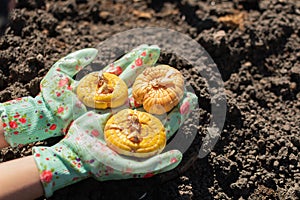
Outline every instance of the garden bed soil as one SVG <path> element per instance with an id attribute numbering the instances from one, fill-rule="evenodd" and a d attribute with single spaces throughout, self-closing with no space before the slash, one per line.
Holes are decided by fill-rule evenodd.
<path id="1" fill-rule="evenodd" d="M 99 182 L 89 179 L 57 191 L 50 199 L 178 199 L 300 199 L 300 193 L 300 100 L 300 2 L 293 0 L 267 0 L 201 1 L 191 0 L 179 1 L 171 0 L 161 1 L 157 0 L 105 1 L 72 0 L 68 1 L 20 0 L 10 17 L 11 21 L 0 41 L 0 102 L 29 95 L 34 96 L 39 93 L 39 83 L 54 62 L 69 53 L 87 47 L 95 47 L 102 41 L 117 33 L 137 27 L 160 27 L 172 29 L 187 35 L 195 40 L 207 50 L 217 65 L 225 84 L 227 106 L 226 121 L 220 138 L 210 154 L 201 159 L 195 157 L 200 147 L 211 117 L 210 98 L 206 88 L 205 82 L 196 66 L 190 66 L 179 58 L 162 51 L 160 62 L 172 64 L 184 73 L 186 79 L 190 82 L 199 98 L 199 108 L 192 114 L 191 119 L 197 118 L 201 123 L 197 126 L 186 126 L 187 132 L 197 129 L 198 133 L 192 145 L 184 155 L 184 159 L 177 169 L 165 174 L 147 179 Z M 53 138 L 48 140 L 18 148 L 4 148 L 0 154 L 0 162 L 30 155 L 32 145 L 53 145 L 62 138 Z"/>

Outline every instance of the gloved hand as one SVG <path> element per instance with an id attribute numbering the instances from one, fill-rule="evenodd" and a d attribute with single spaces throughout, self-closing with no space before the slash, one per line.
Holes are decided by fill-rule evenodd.
<path id="1" fill-rule="evenodd" d="M 97 49 L 89 48 L 74 52 L 61 59 L 54 64 L 41 82 L 41 93 L 35 97 L 27 97 L 21 98 L 0 104 L 0 113 L 3 124 L 5 139 L 12 146 L 16 146 L 20 144 L 25 144 L 36 141 L 40 141 L 48 138 L 65 134 L 68 125 L 75 119 L 84 114 L 87 110 L 85 106 L 79 101 L 74 91 L 74 89 L 78 83 L 73 78 L 81 69 L 91 63 L 97 55 Z M 159 56 L 159 48 L 155 46 L 154 48 L 150 47 L 146 45 L 142 45 L 128 53 L 120 59 L 106 67 L 105 70 L 118 75 L 123 74 L 128 66 L 131 66 L 131 75 L 143 69 L 145 65 L 141 66 L 142 63 L 153 65 L 157 60 Z M 125 79 L 130 80 L 129 76 L 124 75 Z M 137 68 L 133 69 L 135 65 Z M 147 54 L 147 56 L 142 55 Z"/>
<path id="2" fill-rule="evenodd" d="M 128 107 L 133 108 L 139 107 L 142 105 L 137 104 L 133 98 L 131 93 L 132 89 L 131 87 L 137 76 L 142 73 L 145 69 L 149 67 L 153 67 L 156 63 L 160 55 L 160 48 L 156 45 L 150 45 L 152 46 L 144 45 L 140 45 L 134 49 L 129 53 L 125 54 L 122 58 L 110 64 L 100 71 L 99 70 L 99 74 L 104 72 L 108 72 L 116 75 L 124 81 L 128 88 L 128 98 L 126 103 L 121 106 L 113 108 L 101 109 L 95 109 L 96 112 L 100 114 L 111 112 L 115 113 L 116 112 L 123 109 Z"/>
<path id="3" fill-rule="evenodd" d="M 180 162 L 182 158 L 182 153 L 177 150 L 172 150 L 152 157 L 147 159 L 136 159 L 119 155 L 108 147 L 105 142 L 103 132 L 105 124 L 112 113 L 100 114 L 90 111 L 75 120 L 71 126 L 65 138 L 55 145 L 51 147 L 34 147 L 33 150 L 34 157 L 40 173 L 41 181 L 43 185 L 46 197 L 51 196 L 54 191 L 89 177 L 92 177 L 99 181 L 124 179 L 133 178 L 145 178 L 150 177 L 156 174 L 168 171 L 176 167 Z M 184 98 L 167 116 L 164 124 L 168 140 L 187 118 L 189 114 L 197 104 L 197 97 L 191 93 L 187 93 Z"/>
<path id="4" fill-rule="evenodd" d="M 70 54 L 56 62 L 51 68 L 40 84 L 40 94 L 35 97 L 26 97 L 20 98 L 0 104 L 0 111 L 3 124 L 5 140 L 12 146 L 16 146 L 20 144 L 25 144 L 31 142 L 45 139 L 50 137 L 62 135 L 63 129 L 74 119 L 86 112 L 85 106 L 79 102 L 72 90 L 75 82 L 72 78 L 80 69 L 91 63 L 96 56 L 98 51 L 92 48 L 87 48 Z"/>

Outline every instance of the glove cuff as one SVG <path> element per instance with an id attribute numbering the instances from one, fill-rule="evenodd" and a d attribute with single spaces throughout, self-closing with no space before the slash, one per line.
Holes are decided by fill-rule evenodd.
<path id="1" fill-rule="evenodd" d="M 60 143 L 51 147 L 34 147 L 33 150 L 34 158 L 40 173 L 40 179 L 44 189 L 45 196 L 48 197 L 52 196 L 53 192 L 66 186 L 73 184 L 82 180 L 90 176 L 86 169 L 84 167 L 82 162 L 78 156 L 69 148 Z"/>
<path id="2" fill-rule="evenodd" d="M 42 97 L 38 95 L 38 96 L 34 98 L 30 97 L 26 97 L 20 98 L 3 103 L 0 104 L 0 116 L 3 123 L 4 136 L 7 142 L 12 146 L 16 146 L 20 144 L 26 144 L 31 142 L 43 140 L 50 137 L 59 136 L 63 133 L 60 129 L 61 125 L 57 123 L 52 114 L 45 105 Z"/>

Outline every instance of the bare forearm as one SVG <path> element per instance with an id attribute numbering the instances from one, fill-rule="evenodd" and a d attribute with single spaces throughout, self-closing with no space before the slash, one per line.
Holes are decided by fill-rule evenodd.
<path id="1" fill-rule="evenodd" d="M 4 135 L 3 125 L 1 119 L 0 120 L 0 148 L 6 147 L 10 145 L 6 142 Z"/>
<path id="2" fill-rule="evenodd" d="M 34 160 L 33 156 L 30 156 L 22 158 L 6 162 L 0 164 L 0 187 L 1 185 L 0 194 L 0 199 L 3 200 L 8 199 L 6 200 L 13 199 L 34 199 L 39 197 L 43 195 L 43 188 L 39 177 L 39 173 Z"/>

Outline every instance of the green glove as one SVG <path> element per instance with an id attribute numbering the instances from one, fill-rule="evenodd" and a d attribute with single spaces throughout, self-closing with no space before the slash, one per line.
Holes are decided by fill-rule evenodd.
<path id="1" fill-rule="evenodd" d="M 113 73 L 117 75 L 127 84 L 128 88 L 132 85 L 138 75 L 144 71 L 147 67 L 152 67 L 157 61 L 159 57 L 160 53 L 160 48 L 156 45 L 150 45 L 152 46 L 144 45 L 140 45 L 129 53 L 125 55 L 119 60 L 109 65 L 103 69 L 103 72 L 108 72 Z M 124 62 L 124 61 L 130 61 L 125 63 Z"/>
<path id="2" fill-rule="evenodd" d="M 103 130 L 106 122 L 111 115 L 110 113 L 100 115 L 90 111 L 85 114 L 74 121 L 70 128 L 66 137 L 57 144 L 51 147 L 33 147 L 34 157 L 40 173 L 41 182 L 43 184 L 46 197 L 51 196 L 54 191 L 89 177 L 92 177 L 99 181 L 110 180 L 115 180 L 133 178 L 147 178 L 159 173 L 165 172 L 174 168 L 179 164 L 182 158 L 182 153 L 177 150 L 172 150 L 143 160 L 126 157 L 118 154 L 106 146 L 104 139 Z M 190 112 L 195 106 L 198 98 L 192 94 L 187 94 L 178 106 L 168 114 L 167 118 L 172 120 L 166 120 L 165 126 L 167 133 L 167 139 L 169 139 L 185 120 Z"/>
<path id="3" fill-rule="evenodd" d="M 69 123 L 86 112 L 86 108 L 78 99 L 74 92 L 78 82 L 72 78 L 78 71 L 92 62 L 97 54 L 97 50 L 90 48 L 77 51 L 70 54 L 56 62 L 41 82 L 41 93 L 34 98 L 30 97 L 21 98 L 0 104 L 0 113 L 3 124 L 5 139 L 12 146 L 16 146 L 20 144 L 26 144 L 31 142 L 43 140 L 48 138 L 65 134 Z M 106 67 L 105 70 L 118 75 L 123 75 L 127 80 L 131 80 L 124 74 L 130 65 L 130 76 L 133 76 L 143 70 L 146 66 L 155 64 L 159 56 L 159 47 L 143 45 L 128 53 L 120 59 Z"/>
<path id="4" fill-rule="evenodd" d="M 87 48 L 70 54 L 56 62 L 51 68 L 40 84 L 41 92 L 35 98 L 29 97 L 20 98 L 0 104 L 0 112 L 4 130 L 4 135 L 7 142 L 12 146 L 16 146 L 20 144 L 25 144 L 31 142 L 45 139 L 51 137 L 61 135 L 68 124 L 74 119 L 86 112 L 85 106 L 79 102 L 72 90 L 75 81 L 72 78 L 79 70 L 91 63 L 96 56 L 98 51 L 92 48 Z"/>
<path id="5" fill-rule="evenodd" d="M 108 72 L 116 75 L 120 77 L 126 84 L 128 88 L 128 101 L 123 105 L 119 107 L 115 108 L 102 109 L 94 110 L 99 114 L 108 113 L 110 112 L 115 113 L 122 109 L 129 108 L 136 108 L 142 106 L 134 102 L 136 101 L 132 98 L 131 91 L 131 87 L 137 76 L 143 72 L 147 67 L 153 67 L 157 61 L 160 55 L 160 48 L 156 45 L 140 45 L 129 53 L 125 54 L 122 58 L 109 65 L 104 68 L 101 72 Z"/>

